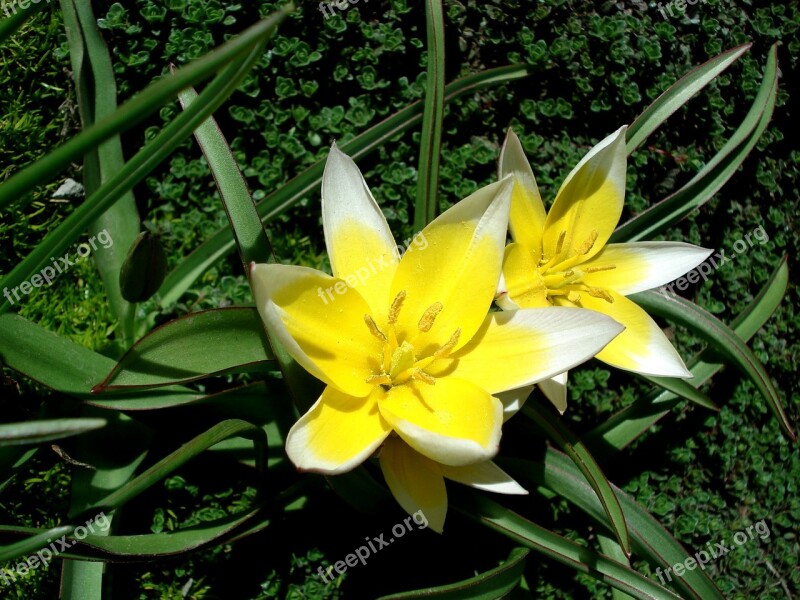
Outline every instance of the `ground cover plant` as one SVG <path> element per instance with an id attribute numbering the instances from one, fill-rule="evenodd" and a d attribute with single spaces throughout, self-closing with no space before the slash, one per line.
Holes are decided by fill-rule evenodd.
<path id="1" fill-rule="evenodd" d="M 446 597 L 791 597 L 799 591 L 797 475 L 796 288 L 790 281 L 796 247 L 798 153 L 791 134 L 800 13 L 796 3 L 417 2 L 302 3 L 292 9 L 270 2 L 246 4 L 198 1 L 3 4 L 0 223 L 2 291 L 0 358 L 3 368 L 2 483 L 2 597 L 420 597 L 429 587 Z M 596 166 L 590 188 L 624 180 L 624 202 L 611 239 L 602 240 L 605 204 L 591 207 L 589 228 L 573 242 L 552 227 L 549 252 L 602 252 L 601 245 L 655 240 L 708 248 L 711 254 L 673 274 L 661 262 L 664 289 L 630 295 L 657 323 L 695 378 L 666 377 L 600 357 L 570 369 L 566 388 L 548 377 L 597 353 L 606 341 L 598 329 L 493 355 L 507 374 L 519 366 L 527 403 L 506 423 L 494 464 L 510 479 L 493 483 L 513 496 L 474 489 L 487 462 L 433 467 L 446 478 L 410 487 L 407 481 L 455 455 L 437 455 L 399 420 L 389 436 L 347 473 L 300 473 L 296 466 L 326 471 L 325 465 L 305 463 L 289 436 L 330 380 L 293 347 L 291 323 L 270 317 L 269 306 L 282 310 L 277 275 L 299 266 L 347 277 L 335 220 L 371 214 L 369 227 L 345 236 L 359 252 L 350 267 L 375 266 L 369 277 L 323 293 L 312 310 L 341 307 L 377 276 L 369 231 L 385 231 L 426 276 L 416 284 L 441 294 L 423 305 L 399 299 L 397 324 L 434 335 L 454 305 L 467 307 L 489 288 L 473 286 L 493 268 L 472 259 L 462 281 L 448 253 L 425 265 L 428 248 L 459 247 L 432 228 L 438 215 L 459 214 L 505 231 L 497 219 L 463 212 L 472 194 L 486 195 L 484 207 L 510 206 L 511 234 L 502 243 L 520 243 L 519 199 L 529 165 L 544 205 L 553 215 L 560 187 L 586 155 L 605 157 L 613 146 L 616 159 Z M 496 305 L 481 308 L 486 319 L 513 321 L 515 272 L 507 249 L 503 284 L 490 286 Z M 437 372 L 405 373 L 390 360 L 375 389 L 449 385 Z M 581 280 L 565 304 L 604 303 L 607 286 Z M 356 334 L 337 323 L 337 336 L 391 334 L 378 314 Z M 467 364 L 456 338 L 448 330 L 436 351 Z M 378 206 L 359 195 L 359 170 Z M 446 484 L 446 514 L 440 496 L 422 497 Z M 506 172 L 519 180 L 501 196 Z M 397 365 L 412 355 L 398 342 Z"/>

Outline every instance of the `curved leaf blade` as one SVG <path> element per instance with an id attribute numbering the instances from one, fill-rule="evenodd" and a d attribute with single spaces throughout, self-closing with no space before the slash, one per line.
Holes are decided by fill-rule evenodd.
<path id="1" fill-rule="evenodd" d="M 627 242 L 640 240 L 658 233 L 686 216 L 712 198 L 733 175 L 755 146 L 768 125 L 774 110 L 777 94 L 778 77 L 777 62 L 777 45 L 774 45 L 770 52 L 760 88 L 750 110 L 739 127 L 723 147 L 686 185 L 617 228 L 611 238 L 611 242 Z"/>
<path id="2" fill-rule="evenodd" d="M 0 425 L 0 446 L 36 444 L 69 437 L 104 427 L 107 423 L 105 419 L 97 418 L 72 418 L 70 419 L 53 419 L 4 424 Z"/>
<path id="3" fill-rule="evenodd" d="M 750 378 L 767 401 L 787 436 L 796 441 L 796 436 L 790 424 L 772 381 L 759 360 L 736 333 L 711 314 L 694 303 L 677 296 L 648 291 L 629 296 L 633 300 L 647 311 L 661 316 L 686 327 L 702 337 L 718 352 L 736 366 L 744 374 Z"/>
<path id="4" fill-rule="evenodd" d="M 642 600 L 673 600 L 681 598 L 635 571 L 629 567 L 577 544 L 518 515 L 486 497 L 468 491 L 460 495 L 454 507 L 468 518 L 479 522 L 517 542 L 576 570 L 584 573 Z"/>
<path id="5" fill-rule="evenodd" d="M 269 365 L 273 358 L 260 318 L 255 308 L 245 307 L 234 307 L 201 311 L 176 319 L 158 327 L 139 340 L 120 360 L 104 380 L 92 389 L 93 393 L 115 390 L 151 388 L 185 383 L 224 373 L 263 370 Z"/>
<path id="6" fill-rule="evenodd" d="M 665 391 L 654 393 L 640 399 L 615 414 L 584 436 L 584 440 L 596 456 L 608 456 L 625 447 L 649 429 L 656 422 L 664 416 L 677 404 L 675 395 L 670 392 Z M 785 257 L 755 299 L 734 321 L 732 326 L 736 334 L 745 342 L 752 338 L 775 311 L 785 295 L 788 284 L 788 268 Z M 711 378 L 723 365 L 713 360 L 708 351 L 704 351 L 691 359 L 687 364 L 693 374 L 692 385 L 699 387 Z"/>
<path id="7" fill-rule="evenodd" d="M 586 448 L 584 444 L 551 413 L 549 408 L 535 402 L 526 402 L 521 410 L 527 416 L 553 441 L 571 458 L 596 493 L 606 513 L 611 529 L 625 554 L 629 557 L 631 553 L 630 541 L 624 513 L 610 484 L 599 465 Z"/>
<path id="8" fill-rule="evenodd" d="M 546 448 L 543 463 L 512 459 L 503 461 L 501 466 L 516 479 L 532 486 L 541 485 L 567 499 L 603 527 L 608 529 L 605 511 L 595 494 L 571 459 L 554 448 Z M 691 556 L 671 534 L 630 496 L 618 488 L 612 487 L 626 514 L 633 547 L 635 555 L 645 557 L 655 565 L 666 567 L 682 562 Z M 673 579 L 674 584 L 690 597 L 700 600 L 723 599 L 720 591 L 704 570 L 696 569 L 685 573 L 684 577 Z M 622 590 L 635 596 L 628 590 Z"/>
<path id="9" fill-rule="evenodd" d="M 497 600 L 506 597 L 518 585 L 525 566 L 525 560 L 529 553 L 528 548 L 514 548 L 505 562 L 500 566 L 463 581 L 447 585 L 382 596 L 378 600 L 406 600 L 424 598 L 438 598 L 444 600 L 461 600 L 466 597 L 475 600 Z"/>
<path id="10" fill-rule="evenodd" d="M 639 115 L 629 127 L 626 133 L 627 151 L 629 155 L 638 147 L 663 123 L 698 92 L 725 70 L 742 55 L 750 49 L 753 43 L 748 43 L 727 51 L 711 59 L 690 71 L 670 87 L 663 93 Z"/>

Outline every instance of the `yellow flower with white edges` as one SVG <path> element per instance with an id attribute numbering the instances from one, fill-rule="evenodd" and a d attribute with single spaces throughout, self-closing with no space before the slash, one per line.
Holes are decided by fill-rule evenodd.
<path id="1" fill-rule="evenodd" d="M 329 474 L 350 471 L 374 453 L 393 432 L 426 459 L 451 467 L 464 467 L 490 459 L 498 450 L 505 405 L 497 396 L 552 376 L 590 358 L 623 329 L 603 315 L 572 309 L 525 310 L 489 313 L 501 272 L 512 186 L 511 178 L 485 187 L 448 209 L 418 234 L 401 259 L 387 223 L 355 163 L 333 145 L 327 161 L 322 184 L 323 229 L 333 276 L 307 267 L 276 264 L 251 264 L 251 278 L 258 312 L 288 352 L 307 371 L 328 385 L 316 403 L 290 430 L 286 442 L 287 455 L 299 469 Z M 517 400 L 511 391 L 509 405 Z"/>
<path id="2" fill-rule="evenodd" d="M 650 316 L 626 296 L 663 285 L 702 263 L 712 251 L 691 244 L 676 242 L 607 243 L 621 218 L 626 186 L 626 127 L 622 127 L 593 147 L 571 172 L 561 186 L 550 210 L 546 213 L 532 170 L 517 136 L 510 129 L 502 149 L 499 166 L 500 179 L 512 175 L 515 181 L 509 223 L 512 240 L 505 252 L 502 281 L 498 290 L 497 304 L 506 309 L 558 306 L 583 308 L 609 315 L 626 329 L 595 357 L 617 368 L 654 376 L 692 377 L 682 360 L 662 331 Z M 566 408 L 565 374 L 539 385 L 561 412 Z"/>

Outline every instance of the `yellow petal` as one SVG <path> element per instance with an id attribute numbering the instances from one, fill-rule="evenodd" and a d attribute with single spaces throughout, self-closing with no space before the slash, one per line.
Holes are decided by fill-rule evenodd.
<path id="1" fill-rule="evenodd" d="M 434 377 L 456 377 L 470 381 L 493 394 L 522 387 L 557 375 L 591 358 L 621 332 L 622 327 L 612 319 L 600 314 L 575 308 L 551 307 L 539 309 L 523 309 L 490 313 L 470 343 L 452 356 L 450 361 L 438 361 L 427 371 Z"/>
<path id="2" fill-rule="evenodd" d="M 378 409 L 378 399 L 384 393 L 379 387 L 367 398 L 355 398 L 328 386 L 315 404 L 291 429 L 286 440 L 286 450 L 289 457 L 298 469 L 329 474 L 337 474 L 349 471 L 359 465 L 375 452 L 391 431 L 389 424 L 382 418 Z"/>
<path id="3" fill-rule="evenodd" d="M 322 215 L 326 244 L 334 276 L 344 279 L 350 287 L 356 287 L 371 307 L 373 316 L 381 321 L 384 316 L 392 299 L 388 297 L 391 282 L 399 262 L 398 250 L 385 218 L 370 191 L 360 171 L 352 159 L 340 151 L 334 143 L 327 160 L 322 182 Z"/>
<path id="4" fill-rule="evenodd" d="M 442 533 L 447 509 L 447 498 L 445 484 L 439 465 L 415 451 L 399 438 L 391 435 L 386 441 L 380 452 L 380 466 L 388 486 L 396 500 L 407 513 L 414 516 L 414 521 L 417 525 L 424 524 L 426 518 L 429 527 L 438 533 Z"/>
<path id="5" fill-rule="evenodd" d="M 312 269 L 297 266 L 274 264 L 258 264 L 251 267 L 251 280 L 257 307 L 263 320 L 268 323 L 289 354 L 310 373 L 324 382 L 352 395 L 362 397 L 370 393 L 374 386 L 366 383 L 382 353 L 382 345 L 370 332 L 364 321 L 364 315 L 370 313 L 370 308 L 357 289 L 350 288 L 341 280 Z"/>
<path id="6" fill-rule="evenodd" d="M 621 216 L 624 201 L 626 173 L 626 156 L 625 135 L 626 127 L 622 127 L 597 144 L 576 166 L 563 183 L 547 216 L 545 227 L 543 247 L 545 256 L 552 257 L 559 245 L 559 237 L 565 233 L 559 256 L 563 259 L 585 252 L 586 260 L 599 252 L 609 239 Z"/>
<path id="7" fill-rule="evenodd" d="M 431 459 L 444 464 L 458 466 L 491 458 L 497 451 L 501 433 L 502 417 L 502 404 L 483 389 L 467 381 L 448 377 L 436 380 L 434 385 L 414 381 L 392 388 L 379 404 L 381 413 L 399 435 L 416 450 Z"/>
<path id="8" fill-rule="evenodd" d="M 460 328 L 461 334 L 456 348 L 466 343 L 480 325 L 493 300 L 500 275 L 506 235 L 512 180 L 510 178 L 483 188 L 453 206 L 426 227 L 418 236 L 425 244 L 414 243 L 414 247 L 404 254 L 392 284 L 392 298 L 402 291 L 406 291 L 406 298 L 399 315 L 398 332 L 400 339 L 418 338 L 413 343 L 419 355 L 427 354 L 448 341 L 455 331 Z M 441 303 L 442 308 L 427 334 L 419 332 L 418 324 L 425 311 L 436 303 Z"/>
<path id="9" fill-rule="evenodd" d="M 624 296 L 654 288 L 670 282 L 704 262 L 714 251 L 690 244 L 677 242 L 635 242 L 637 243 L 609 244 L 592 259 L 580 265 L 582 270 L 598 269 L 584 275 L 583 282 L 590 286 L 613 290 Z M 608 269 L 612 264 L 614 269 Z M 708 266 L 709 274 L 712 269 Z"/>
<path id="10" fill-rule="evenodd" d="M 597 358 L 615 367 L 648 375 L 657 376 L 689 378 L 693 376 L 686 368 L 685 364 L 657 324 L 646 312 L 632 301 L 611 290 L 607 290 L 613 299 L 613 303 L 581 293 L 581 306 L 610 316 L 624 326 L 625 330 L 603 350 L 597 354 Z"/>
<path id="11" fill-rule="evenodd" d="M 541 255 L 541 246 L 546 214 L 539 190 L 531 167 L 526 157 L 519 139 L 513 131 L 509 128 L 499 159 L 499 178 L 502 179 L 509 174 L 513 174 L 516 179 L 512 196 L 509 220 L 509 228 L 513 240 L 530 248 L 535 255 L 537 263 Z"/>
<path id="12" fill-rule="evenodd" d="M 538 261 L 531 253 L 529 248 L 521 244 L 511 243 L 506 247 L 504 255 L 503 272 L 507 296 L 516 307 L 523 308 L 538 308 L 550 306 L 546 293 L 546 287 L 537 269 Z M 502 303 L 502 299 L 498 299 L 498 305 L 505 308 Z"/>
<path id="13" fill-rule="evenodd" d="M 491 461 L 484 461 L 470 465 L 457 467 L 442 465 L 442 472 L 446 478 L 482 490 L 503 494 L 525 495 L 529 492 L 523 488 L 511 477 Z"/>

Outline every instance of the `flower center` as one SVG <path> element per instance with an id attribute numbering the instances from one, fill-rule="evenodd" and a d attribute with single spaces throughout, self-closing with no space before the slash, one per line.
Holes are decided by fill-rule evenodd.
<path id="1" fill-rule="evenodd" d="M 387 390 L 394 386 L 401 385 L 411 380 L 418 380 L 433 385 L 436 379 L 425 370 L 437 359 L 446 358 L 457 344 L 462 330 L 457 328 L 448 341 L 428 356 L 418 356 L 413 344 L 406 340 L 399 343 L 397 338 L 396 325 L 399 314 L 406 297 L 406 291 L 400 291 L 392 302 L 387 319 L 387 333 L 381 330 L 369 314 L 364 314 L 364 320 L 372 335 L 382 342 L 383 348 L 380 365 L 375 374 L 369 377 L 366 381 L 381 386 Z M 426 309 L 419 320 L 417 328 L 420 333 L 427 333 L 432 327 L 443 306 L 441 302 L 436 302 Z"/>
<path id="2" fill-rule="evenodd" d="M 557 243 L 555 251 L 552 256 L 543 255 L 539 263 L 537 271 L 548 300 L 552 305 L 554 297 L 560 297 L 574 304 L 580 303 L 582 293 L 596 298 L 600 298 L 610 303 L 614 302 L 613 298 L 606 290 L 583 283 L 583 276 L 590 273 L 611 270 L 617 267 L 613 264 L 592 266 L 583 268 L 579 267 L 596 242 L 598 235 L 597 230 L 593 230 L 589 236 L 570 258 L 569 254 L 562 258 L 562 251 L 567 231 L 561 231 Z"/>

